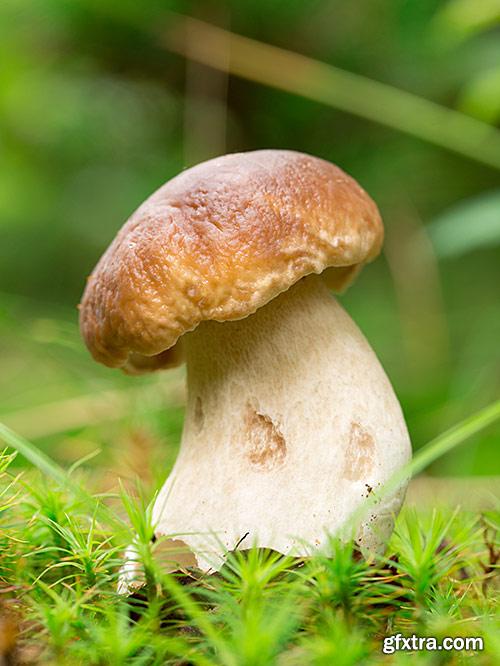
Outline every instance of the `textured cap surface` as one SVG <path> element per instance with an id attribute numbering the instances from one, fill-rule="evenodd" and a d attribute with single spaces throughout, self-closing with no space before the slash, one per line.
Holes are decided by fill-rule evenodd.
<path id="1" fill-rule="evenodd" d="M 247 317 L 307 274 L 324 272 L 333 288 L 342 289 L 363 263 L 372 259 L 379 253 L 383 238 L 383 227 L 376 205 L 359 185 L 339 168 L 326 161 L 297 152 L 277 150 L 263 150 L 229 155 L 205 162 L 182 173 L 157 190 L 128 220 L 99 262 L 88 281 L 81 304 L 80 325 L 86 343 L 95 359 L 111 367 L 122 367 L 131 372 L 142 372 L 176 364 L 179 360 L 179 349 L 171 349 L 180 337 L 205 320 L 227 321 Z"/>

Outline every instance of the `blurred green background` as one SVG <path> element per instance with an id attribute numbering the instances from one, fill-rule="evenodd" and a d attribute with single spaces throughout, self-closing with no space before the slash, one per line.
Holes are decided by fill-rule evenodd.
<path id="1" fill-rule="evenodd" d="M 93 363 L 79 338 L 76 308 L 87 276 L 128 215 L 158 186 L 187 166 L 225 152 L 271 147 L 301 150 L 335 162 L 360 181 L 381 207 L 387 231 L 384 255 L 368 267 L 341 300 L 376 350 L 401 400 L 415 448 L 498 397 L 500 381 L 500 151 L 496 165 L 491 141 L 500 146 L 500 2 L 496 0 L 246 0 L 222 2 L 187 2 L 112 0 L 1 0 L 0 17 L 0 419 L 66 464 L 101 450 L 89 465 L 126 476 L 136 473 L 157 484 L 175 455 L 183 420 L 182 370 L 134 379 Z M 329 90 L 330 106 L 207 67 L 169 49 L 165 34 L 183 47 L 180 13 L 251 38 L 284 48 L 459 111 L 463 116 L 444 115 L 436 133 L 448 136 L 446 149 L 402 130 L 365 119 L 367 110 L 384 115 L 378 101 L 345 83 L 338 93 L 350 99 L 351 114 L 336 108 L 336 90 Z M 433 475 L 500 475 L 499 428 L 494 426 L 433 466 Z M 491 126 L 485 146 L 494 157 L 484 161 L 473 136 L 468 136 L 468 117 Z M 420 110 L 410 105 L 409 122 L 418 122 Z M 469 140 L 475 160 L 460 154 Z M 274 63 L 261 61 L 263 76 Z M 446 133 L 453 125 L 458 144 Z"/>

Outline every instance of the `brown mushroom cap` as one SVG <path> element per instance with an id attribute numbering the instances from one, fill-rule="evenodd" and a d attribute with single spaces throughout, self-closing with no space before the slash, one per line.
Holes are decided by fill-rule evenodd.
<path id="1" fill-rule="evenodd" d="M 324 272 L 332 288 L 342 289 L 364 263 L 371 260 L 379 253 L 383 238 L 383 226 L 376 205 L 354 180 L 333 164 L 305 154 L 282 150 L 262 150 L 228 155 L 205 162 L 182 173 L 165 184 L 140 206 L 120 231 L 90 276 L 81 302 L 80 325 L 85 342 L 96 360 L 110 367 L 120 367 L 131 372 L 143 372 L 178 364 L 180 357 L 176 343 L 181 336 L 207 320 L 225 321 L 245 318 L 306 275 Z"/>

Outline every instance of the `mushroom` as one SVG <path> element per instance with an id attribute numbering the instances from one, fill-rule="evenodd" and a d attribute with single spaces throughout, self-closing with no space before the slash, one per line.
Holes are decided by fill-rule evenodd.
<path id="1" fill-rule="evenodd" d="M 376 205 L 353 179 L 333 164 L 305 154 L 282 150 L 264 150 L 222 156 L 191 168 L 164 184 L 129 219 L 91 274 L 81 303 L 81 332 L 96 361 L 132 374 L 174 366 L 186 358 L 188 395 L 182 442 L 178 458 L 155 502 L 153 516 L 157 535 L 169 535 L 187 545 L 201 570 L 217 571 L 234 545 L 267 547 L 285 554 L 308 555 L 314 547 L 327 547 L 329 535 L 341 529 L 369 495 L 410 459 L 411 447 L 402 411 L 390 383 L 368 342 L 328 289 L 343 290 L 362 266 L 379 254 L 384 232 Z M 374 504 L 368 517 L 358 526 L 357 541 L 363 552 L 384 547 L 405 492 L 403 483 L 396 492 Z"/>

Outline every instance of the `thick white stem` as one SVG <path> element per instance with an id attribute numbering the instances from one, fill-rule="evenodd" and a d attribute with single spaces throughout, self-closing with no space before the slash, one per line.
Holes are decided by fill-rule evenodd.
<path id="1" fill-rule="evenodd" d="M 316 275 L 307 277 L 244 320 L 223 323 L 205 322 L 185 337 L 188 379 L 188 403 L 180 454 L 154 506 L 154 518 L 159 534 L 175 535 L 192 549 L 202 569 L 219 569 L 225 550 L 232 550 L 246 534 L 240 547 L 258 546 L 303 555 L 328 543 L 327 533 L 336 533 L 371 491 L 375 490 L 409 459 L 411 448 L 403 415 L 388 379 L 365 338 Z M 378 504 L 358 533 L 359 547 L 369 550 L 385 543 L 405 490 Z"/>

